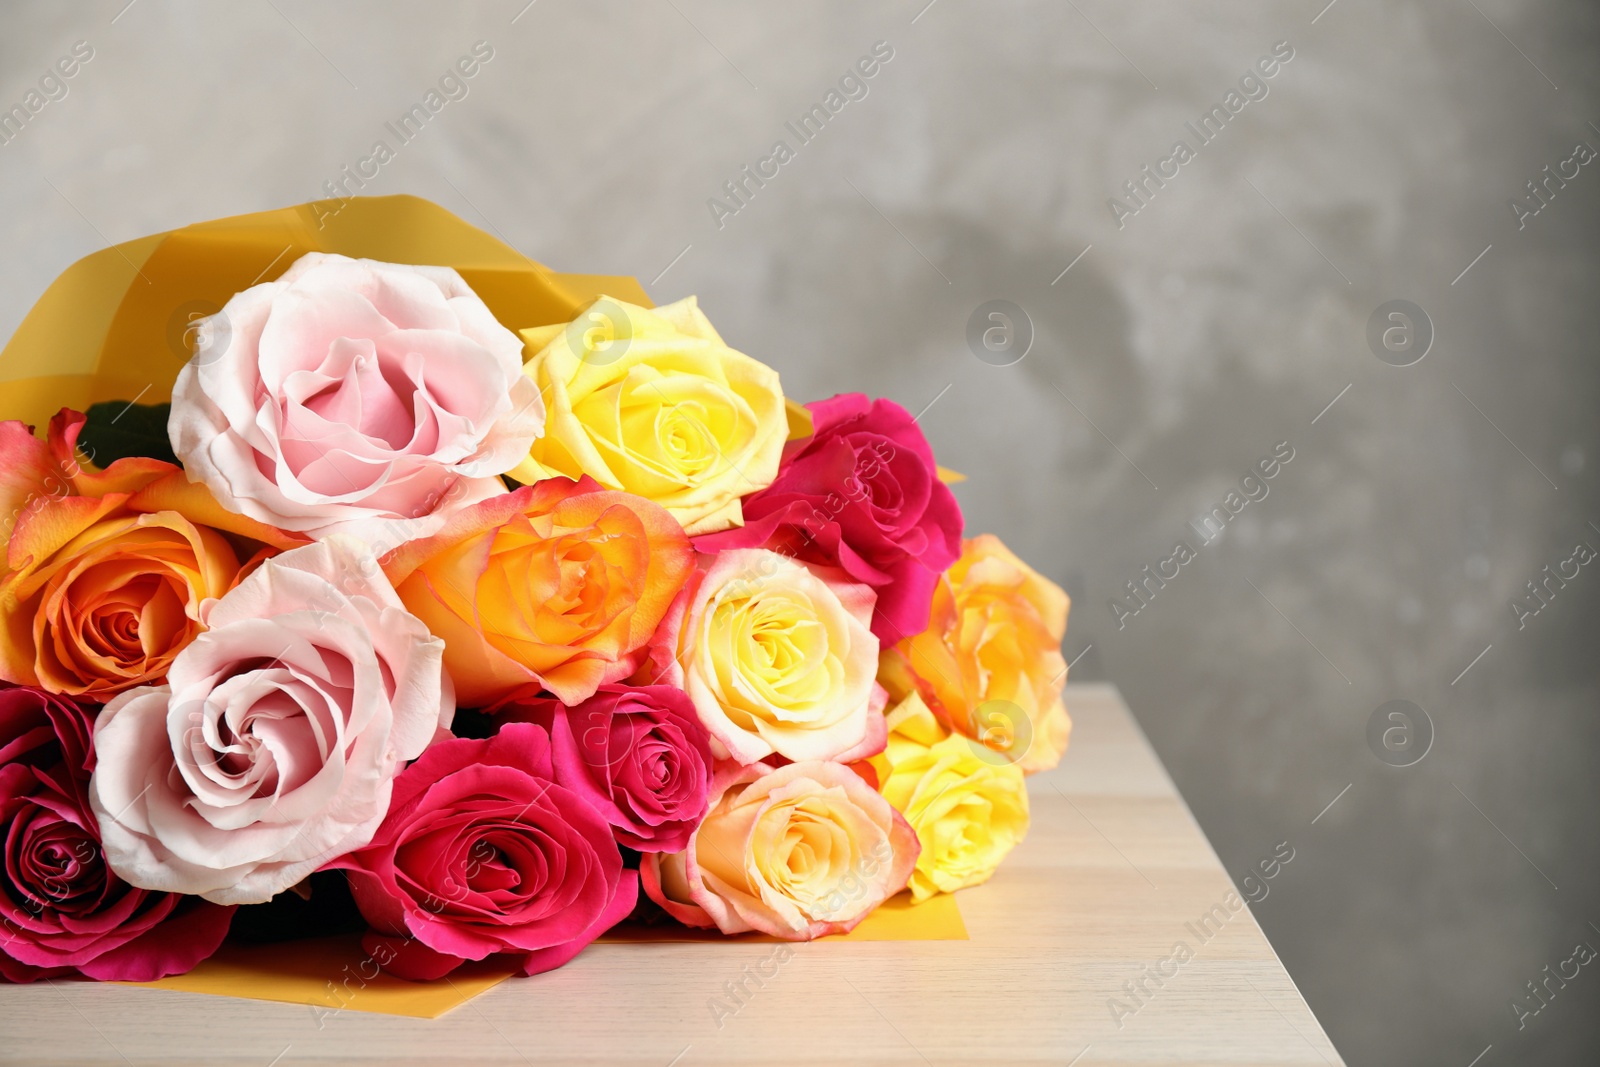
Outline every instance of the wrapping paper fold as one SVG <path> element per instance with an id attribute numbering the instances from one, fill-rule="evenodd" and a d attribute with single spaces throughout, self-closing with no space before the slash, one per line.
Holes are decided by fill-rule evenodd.
<path id="1" fill-rule="evenodd" d="M 968 935 L 954 894 L 939 894 L 918 905 L 911 904 L 909 893 L 901 893 L 884 902 L 848 934 L 832 935 L 819 939 L 825 941 L 909 941 L 968 940 Z M 775 943 L 780 939 L 760 934 L 745 934 L 730 938 L 714 930 L 699 930 L 674 924 L 651 926 L 625 923 L 602 936 L 599 943 L 717 942 L 739 941 Z"/>
<path id="2" fill-rule="evenodd" d="M 452 264 L 509 330 L 566 321 L 601 294 L 652 307 L 635 278 L 555 273 L 433 203 L 410 196 L 349 199 L 334 215 L 325 204 L 308 204 L 197 224 L 102 249 L 69 267 L 40 298 L 0 354 L 0 420 L 17 419 L 39 426 L 64 405 L 83 411 L 93 403 L 113 400 L 168 401 L 178 371 L 191 356 L 196 320 L 216 312 L 236 292 L 280 276 L 301 254 L 318 251 L 411 264 Z"/>
<path id="3" fill-rule="evenodd" d="M 443 980 L 425 983 L 408 982 L 380 973 L 361 947 L 359 934 L 252 946 L 229 944 L 190 973 L 148 983 L 128 983 L 153 988 L 309 1005 L 321 1015 L 336 1015 L 346 1011 L 437 1018 L 513 976 L 515 970 L 493 959 L 467 964 Z M 879 907 L 848 935 L 835 935 L 820 940 L 871 941 L 968 940 L 968 935 L 954 895 L 943 894 L 913 906 L 907 894 L 900 894 Z M 649 926 L 625 923 L 602 937 L 596 944 L 772 942 L 775 938 L 749 934 L 728 939 L 714 931 L 702 931 L 674 925 Z"/>

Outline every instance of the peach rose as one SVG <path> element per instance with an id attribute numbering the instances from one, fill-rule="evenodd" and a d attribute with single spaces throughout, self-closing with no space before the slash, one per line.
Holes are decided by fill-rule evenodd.
<path id="1" fill-rule="evenodd" d="M 5 519 L 6 554 L 0 565 L 0 679 L 100 702 L 125 689 L 163 679 L 176 655 L 202 631 L 201 603 L 227 593 L 242 573 L 241 551 L 257 557 L 304 541 L 223 509 L 203 487 L 190 484 L 179 467 L 154 459 L 125 457 L 99 472 L 78 459 L 76 442 L 86 417 L 65 408 L 51 420 L 47 441 L 40 441 L 20 422 L 0 423 L 0 516 Z"/>
<path id="2" fill-rule="evenodd" d="M 463 706 L 478 706 L 547 689 L 569 706 L 592 696 L 600 685 L 625 678 L 636 670 L 646 645 L 678 593 L 693 563 L 687 535 L 666 510 L 638 496 L 602 489 L 592 480 L 555 478 L 500 495 L 456 513 L 438 534 L 403 545 L 385 558 L 384 566 L 406 606 L 446 641 L 445 662 Z"/>
<path id="3" fill-rule="evenodd" d="M 650 660 L 639 679 L 665 682 L 687 691 L 711 737 L 714 754 L 749 764 L 775 754 L 792 760 L 835 759 L 846 763 L 881 750 L 886 735 L 881 712 L 888 696 L 875 681 L 880 644 L 869 628 L 876 596 L 870 587 L 845 580 L 842 572 L 808 565 L 765 549 L 732 549 L 705 558 L 652 643 Z"/>
<path id="4" fill-rule="evenodd" d="M 834 762 L 806 761 L 774 769 L 764 763 L 723 769 L 714 781 L 710 811 L 683 853 L 649 853 L 641 857 L 641 882 L 648 895 L 672 915 L 690 926 L 715 926 L 726 935 L 755 930 L 787 940 L 805 940 L 851 930 L 877 906 L 906 886 L 920 852 L 917 836 L 897 810 L 852 770 Z"/>
<path id="5" fill-rule="evenodd" d="M 896 643 L 881 659 L 879 678 L 897 701 L 915 690 L 944 725 L 994 750 L 996 758 L 1017 764 L 1026 774 L 1055 767 L 1068 744 L 1071 722 L 1061 699 L 1067 668 L 1060 651 L 1070 603 L 1064 591 L 1020 560 L 992 534 L 965 540 L 960 559 L 941 577 L 934 594 L 930 624 L 924 632 Z"/>

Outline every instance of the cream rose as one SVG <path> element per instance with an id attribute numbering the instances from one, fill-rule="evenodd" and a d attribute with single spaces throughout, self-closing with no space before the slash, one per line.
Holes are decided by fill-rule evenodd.
<path id="1" fill-rule="evenodd" d="M 789 427 L 777 372 L 725 344 L 692 297 L 651 310 L 603 296 L 570 323 L 521 331 L 532 357 L 523 369 L 549 405 L 545 435 L 533 443 L 525 461 L 509 473 L 525 484 L 558 475 L 575 479 L 587 474 L 605 487 L 640 495 L 666 508 L 692 536 L 743 525 L 739 498 L 768 486 L 775 478 Z"/>
<path id="2" fill-rule="evenodd" d="M 764 764 L 726 769 L 714 782 L 709 813 L 682 854 L 648 853 L 641 858 L 641 881 L 647 893 L 668 912 L 690 926 L 715 926 L 727 935 L 755 930 L 787 940 L 805 940 L 850 930 L 881 903 L 904 887 L 920 852 L 917 837 L 900 813 L 850 769 L 834 762 L 804 761 L 774 769 Z"/>
<path id="3" fill-rule="evenodd" d="M 499 322 L 452 268 L 393 264 L 312 252 L 298 259 L 281 278 L 238 293 L 199 330 L 200 348 L 177 376 L 169 422 L 170 443 L 192 480 L 204 482 L 225 506 L 273 526 L 317 536 L 340 531 L 382 541 L 385 547 L 437 531 L 451 512 L 506 491 L 499 477 L 523 457 L 544 423 L 539 391 L 520 373 L 523 343 Z"/>
<path id="4" fill-rule="evenodd" d="M 950 892 L 986 881 L 1005 857 L 1025 837 L 1029 823 L 1029 805 L 1023 771 L 1016 764 L 1005 762 L 980 743 L 945 729 L 915 692 L 886 715 L 889 734 L 885 751 L 871 760 L 880 780 L 880 791 L 917 832 L 922 849 L 909 883 L 915 903 L 941 892 Z"/>
<path id="5" fill-rule="evenodd" d="M 641 680 L 664 681 L 687 691 L 711 737 L 715 755 L 750 764 L 774 754 L 793 760 L 862 758 L 882 748 L 884 733 L 882 710 L 888 694 L 875 681 L 880 644 L 869 628 L 876 596 L 870 587 L 846 581 L 766 549 L 741 549 L 704 558 L 655 636 Z"/>
<path id="6" fill-rule="evenodd" d="M 264 902 L 336 857 L 368 843 L 388 810 L 393 779 L 404 762 L 417 758 L 454 715 L 454 697 L 442 668 L 443 644 L 404 608 L 368 549 L 352 539 L 335 537 L 270 558 L 234 589 L 202 609 L 207 630 L 175 657 L 166 685 L 129 690 L 104 707 L 95 725 L 97 764 L 89 789 L 108 862 L 119 877 L 140 888 L 200 895 L 223 905 Z"/>

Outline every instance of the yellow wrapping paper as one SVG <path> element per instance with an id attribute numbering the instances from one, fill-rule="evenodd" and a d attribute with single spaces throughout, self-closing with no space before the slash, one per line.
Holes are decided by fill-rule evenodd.
<path id="1" fill-rule="evenodd" d="M 196 320 L 217 312 L 235 292 L 280 276 L 302 254 L 317 251 L 416 265 L 447 265 L 456 269 L 509 330 L 569 321 L 591 300 L 605 294 L 645 307 L 654 306 L 634 277 L 555 273 L 431 202 L 409 196 L 351 199 L 333 214 L 323 202 L 211 221 L 119 244 L 83 258 L 50 285 L 0 353 L 0 417 L 42 426 L 63 406 L 85 411 L 93 403 L 118 400 L 157 403 L 169 400 L 178 371 L 191 356 Z M 371 971 L 358 936 L 346 936 L 258 946 L 229 945 L 188 974 L 137 986 L 303 1004 L 332 1012 L 355 1011 L 435 1018 L 509 978 L 514 971 L 494 960 L 468 964 L 444 981 L 415 984 Z M 953 896 L 941 896 L 915 907 L 904 893 L 878 909 L 842 940 L 965 940 L 968 935 Z M 602 943 L 725 940 L 714 932 L 626 924 L 602 938 Z M 788 406 L 792 438 L 810 432 L 810 413 L 793 402 Z M 941 470 L 946 481 L 961 478 Z M 745 934 L 744 940 L 774 940 Z"/>
<path id="2" fill-rule="evenodd" d="M 909 941 L 968 940 L 968 935 L 954 894 L 939 894 L 918 905 L 912 904 L 909 892 L 902 892 L 882 904 L 849 933 L 830 935 L 818 940 L 827 941 Z M 650 925 L 624 923 L 601 937 L 601 943 L 718 942 L 732 940 L 776 943 L 779 939 L 767 935 L 748 933 L 729 938 L 714 930 L 696 929 L 674 924 Z"/>
<path id="3" fill-rule="evenodd" d="M 168 401 L 177 373 L 192 354 L 195 321 L 218 310 L 234 293 L 279 276 L 303 253 L 320 251 L 408 264 L 453 266 L 509 330 L 568 321 L 591 300 L 605 294 L 644 306 L 653 306 L 634 278 L 555 273 L 433 203 L 411 196 L 351 199 L 334 215 L 323 205 L 310 204 L 201 223 L 107 248 L 73 264 L 46 290 L 0 354 L 0 420 L 18 419 L 40 427 L 62 406 L 83 410 L 93 403 L 116 400 L 156 403 Z"/>
<path id="4" fill-rule="evenodd" d="M 149 983 L 125 983 L 145 987 L 309 1005 L 333 1013 L 349 1011 L 436 1018 L 515 975 L 515 969 L 496 959 L 468 963 L 442 981 L 415 983 L 379 973 L 361 947 L 359 934 L 264 945 L 249 946 L 229 944 L 189 973 Z M 969 939 L 954 895 L 942 894 L 915 906 L 903 892 L 879 907 L 849 934 L 834 935 L 820 940 L 870 941 L 965 940 Z M 714 931 L 696 930 L 674 924 L 650 925 L 625 923 L 599 938 L 600 945 L 678 942 L 776 942 L 775 938 L 751 933 L 728 939 Z"/>
<path id="5" fill-rule="evenodd" d="M 380 972 L 361 946 L 360 934 L 262 945 L 225 944 L 219 952 L 188 973 L 148 983 L 117 983 L 154 988 L 306 1005 L 335 1014 L 346 1011 L 435 1018 L 508 979 L 516 970 L 496 959 L 466 963 L 444 981 L 410 982 Z"/>

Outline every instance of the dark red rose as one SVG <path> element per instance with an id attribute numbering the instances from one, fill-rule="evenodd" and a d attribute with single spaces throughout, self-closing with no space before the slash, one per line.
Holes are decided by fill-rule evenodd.
<path id="1" fill-rule="evenodd" d="M 374 962 L 402 978 L 427 981 L 448 974 L 464 961 L 504 953 L 520 956 L 524 973 L 532 975 L 561 966 L 632 910 L 637 900 L 637 872 L 625 869 L 607 820 L 579 795 L 553 781 L 550 742 L 544 731 L 531 723 L 508 723 L 493 737 L 481 740 L 457 738 L 436 743 L 396 778 L 390 810 L 370 845 L 328 865 L 347 870 L 355 901 L 372 928 L 363 942 Z"/>
<path id="2" fill-rule="evenodd" d="M 554 698 L 539 698 L 503 705 L 498 711 L 503 721 L 535 722 L 550 735 L 555 781 L 583 797 L 612 824 L 618 844 L 643 852 L 680 852 L 705 814 L 713 770 L 709 736 L 686 693 L 668 685 L 632 686 L 603 684 L 593 697 L 569 708 Z"/>
<path id="3" fill-rule="evenodd" d="M 925 630 L 937 577 L 959 557 L 963 520 L 954 496 L 939 479 L 931 448 L 910 414 L 890 400 L 843 394 L 807 405 L 815 423 L 812 436 L 787 444 L 778 476 L 769 487 L 742 499 L 744 527 L 694 538 L 697 551 L 713 552 L 729 548 L 766 547 L 806 561 L 841 567 L 850 579 L 873 587 L 878 596 L 871 630 L 887 645 Z"/>
<path id="4" fill-rule="evenodd" d="M 91 712 L 73 702 L 32 687 L 0 687 L 0 831 L 4 840 L 4 865 L 0 875 L 0 976 L 16 983 L 77 973 L 99 980 L 148 981 L 189 970 L 216 951 L 226 934 L 234 909 L 179 895 L 146 891 L 126 884 L 110 871 L 100 846 L 99 827 L 88 803 L 87 788 L 94 761 Z"/>
<path id="5" fill-rule="evenodd" d="M 83 707 L 71 700 L 29 687 L 0 684 L 0 767 L 13 764 L 47 770 L 62 766 L 71 778 L 87 780 L 93 769 L 92 716 Z"/>

